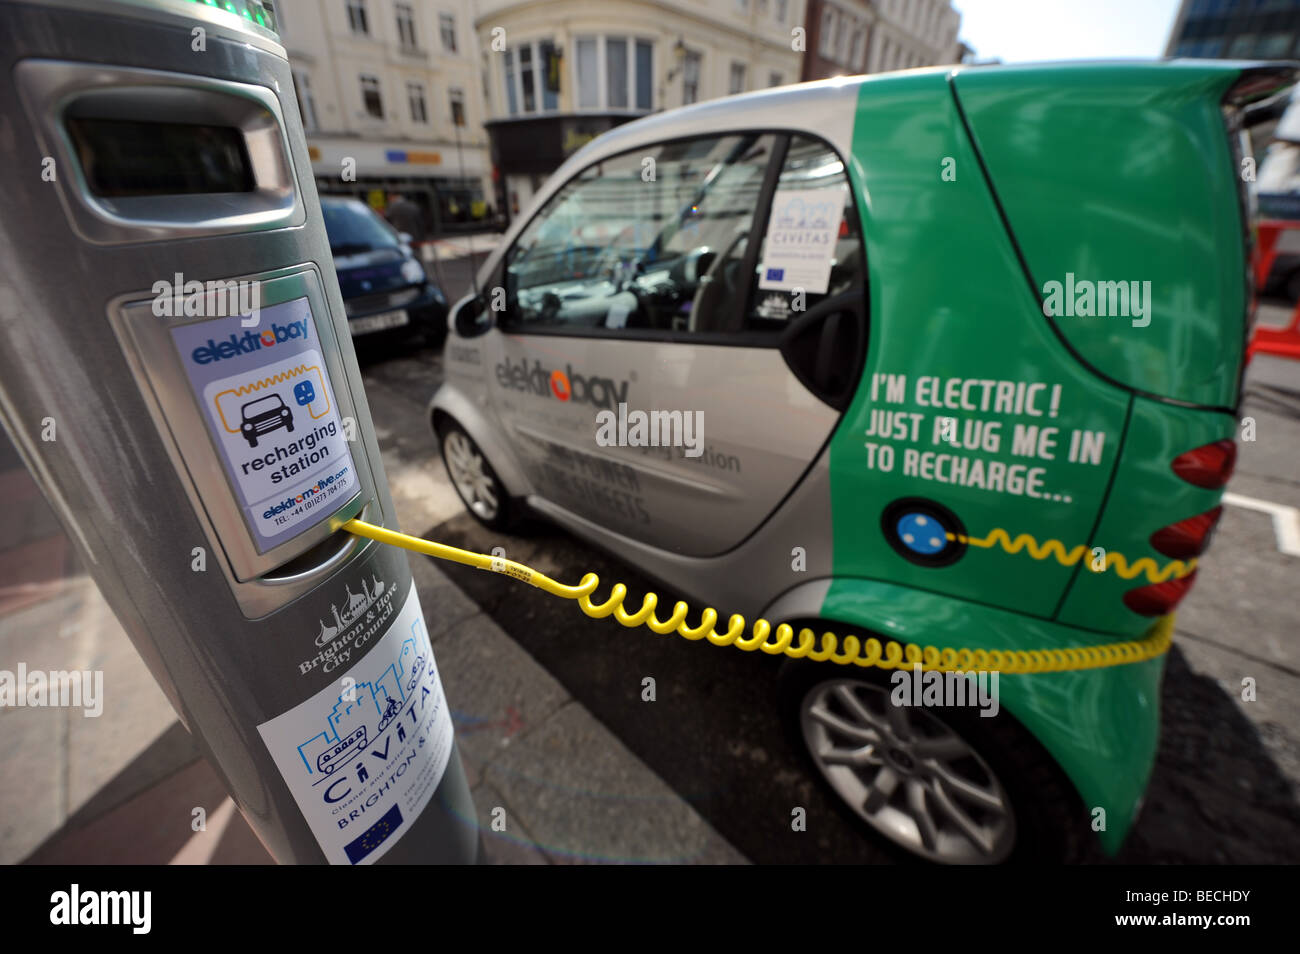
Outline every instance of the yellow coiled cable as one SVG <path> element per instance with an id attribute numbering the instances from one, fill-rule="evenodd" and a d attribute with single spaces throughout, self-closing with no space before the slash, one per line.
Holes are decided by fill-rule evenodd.
<path id="1" fill-rule="evenodd" d="M 706 639 L 713 644 L 797 658 L 884 669 L 910 669 L 919 663 L 924 671 L 998 671 L 1009 675 L 1091 669 L 1141 662 L 1165 653 L 1171 645 L 1174 622 L 1173 614 L 1162 617 L 1143 639 L 1080 647 L 1016 650 L 953 649 L 895 642 L 847 635 L 841 639 L 831 632 L 822 633 L 820 649 L 816 648 L 816 633 L 805 627 L 797 633 L 785 622 L 774 628 L 765 618 L 755 621 L 752 636 L 744 637 L 745 617 L 732 614 L 725 633 L 720 634 L 713 628 L 720 615 L 712 607 L 703 610 L 699 627 L 687 626 L 688 604 L 678 601 L 668 619 L 660 620 L 654 612 L 658 599 L 655 593 L 647 593 L 638 612 L 630 614 L 622 607 L 628 589 L 621 583 L 614 584 L 609 599 L 597 605 L 590 597 L 600 583 L 597 574 L 587 573 L 576 587 L 562 584 L 520 563 L 421 539 L 351 518 L 340 527 L 350 533 L 445 560 L 510 576 L 557 596 L 576 600 L 586 616 L 599 619 L 611 616 L 628 629 L 643 625 L 662 636 L 674 632 L 691 641 Z"/>

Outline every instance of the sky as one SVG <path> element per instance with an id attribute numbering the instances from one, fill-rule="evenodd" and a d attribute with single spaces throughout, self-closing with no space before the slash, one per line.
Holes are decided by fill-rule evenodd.
<path id="1" fill-rule="evenodd" d="M 1006 63 L 1072 59 L 1145 58 L 1162 57 L 1180 0 L 953 0 L 953 7 L 963 15 L 959 37 L 975 49 L 978 60 L 997 58 Z"/>

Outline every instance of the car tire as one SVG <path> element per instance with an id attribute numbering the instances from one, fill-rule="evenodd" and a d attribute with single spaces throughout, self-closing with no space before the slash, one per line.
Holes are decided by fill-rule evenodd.
<path id="1" fill-rule="evenodd" d="M 897 859 L 944 864 L 1058 864 L 1098 861 L 1099 848 L 1089 815 L 1070 782 L 1039 742 L 1004 710 L 984 718 L 975 707 L 891 706 L 892 671 L 788 659 L 779 673 L 778 690 L 785 726 L 819 782 L 827 788 L 844 815 Z M 889 710 L 907 722 L 913 742 L 895 748 L 896 739 L 880 732 L 879 758 L 862 757 L 878 764 L 839 765 L 848 736 L 823 724 L 811 711 L 818 706 L 841 718 L 851 709 L 841 703 L 841 685 L 890 727 Z M 916 820 L 918 814 L 931 817 L 929 847 Z M 946 803 L 966 818 L 969 835 L 944 807 Z M 818 632 L 847 630 L 828 623 L 805 623 Z M 840 742 L 832 759 L 826 759 L 827 742 Z M 861 736 L 859 751 L 877 745 Z M 984 798 L 1002 803 L 999 810 L 983 805 Z M 894 776 L 892 784 L 882 775 L 886 767 Z M 963 744 L 969 755 L 957 754 Z M 914 790 L 925 791 L 919 801 Z"/>
<path id="2" fill-rule="evenodd" d="M 485 527 L 497 531 L 506 531 L 518 525 L 522 517 L 522 503 L 511 496 L 482 451 L 465 430 L 452 419 L 444 419 L 437 427 L 441 455 L 449 478 L 464 506 Z"/>

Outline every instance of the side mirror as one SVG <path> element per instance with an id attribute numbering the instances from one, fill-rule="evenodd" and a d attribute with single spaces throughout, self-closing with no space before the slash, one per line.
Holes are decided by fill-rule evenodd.
<path id="1" fill-rule="evenodd" d="M 471 295 L 457 304 L 452 317 L 452 326 L 457 336 L 464 338 L 471 338 L 483 334 L 493 326 L 492 313 L 481 296 Z"/>

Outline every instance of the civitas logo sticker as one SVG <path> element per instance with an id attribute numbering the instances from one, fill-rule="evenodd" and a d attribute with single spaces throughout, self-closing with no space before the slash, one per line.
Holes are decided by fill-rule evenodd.
<path id="1" fill-rule="evenodd" d="M 339 699 L 325 719 L 323 730 L 296 748 L 310 775 L 331 775 L 340 767 L 362 753 L 368 742 L 375 743 L 402 711 L 403 702 L 413 693 L 426 664 L 425 656 L 417 653 L 415 639 L 407 639 L 398 659 L 374 681 L 354 684 Z M 398 744 L 406 742 L 408 726 L 399 723 L 394 730 Z M 369 770 L 362 764 L 357 767 L 357 781 L 362 784 L 369 779 Z"/>
<path id="2" fill-rule="evenodd" d="M 337 601 L 331 604 L 329 617 L 320 620 L 315 645 L 323 649 L 313 657 L 299 664 L 300 674 L 305 675 L 319 666 L 328 674 L 350 660 L 354 651 L 370 642 L 381 631 L 393 612 L 394 583 L 381 581 L 372 573 L 369 580 L 363 578 L 358 586 L 359 592 L 353 592 L 351 583 L 345 585 L 345 592 L 341 608 Z"/>
<path id="3" fill-rule="evenodd" d="M 328 861 L 343 864 L 366 864 L 378 859 L 408 830 L 429 803 L 449 763 L 453 739 L 452 725 L 415 588 L 411 586 L 382 633 L 365 655 L 307 700 L 257 728 Z"/>

